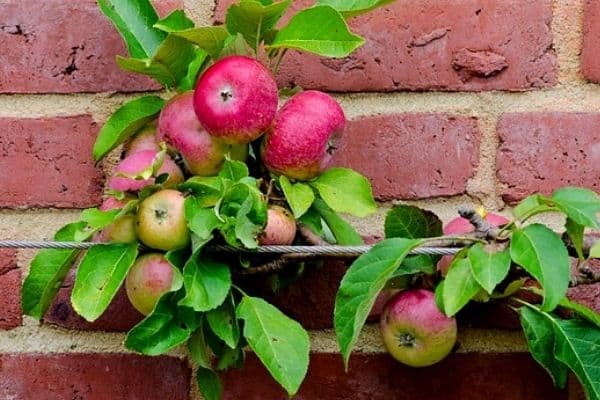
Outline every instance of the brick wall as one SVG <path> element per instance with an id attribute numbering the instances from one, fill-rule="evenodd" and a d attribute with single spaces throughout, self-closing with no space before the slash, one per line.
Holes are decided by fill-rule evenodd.
<path id="1" fill-rule="evenodd" d="M 355 168 L 370 177 L 382 210 L 368 220 L 350 220 L 365 237 L 381 236 L 382 217 L 394 200 L 406 200 L 434 211 L 447 221 L 461 204 L 476 204 L 508 214 L 513 203 L 535 191 L 548 192 L 560 185 L 580 185 L 600 190 L 600 0 L 400 0 L 385 9 L 352 20 L 351 25 L 368 40 L 364 47 L 348 59 L 328 60 L 292 53 L 282 66 L 279 82 L 335 92 L 351 121 L 335 163 Z M 0 231 L 0 238 L 49 238 L 58 227 L 77 216 L 78 209 L 99 204 L 106 165 L 94 166 L 89 149 L 103 120 L 133 92 L 157 89 L 149 80 L 119 72 L 114 63 L 114 54 L 125 54 L 120 37 L 98 11 L 94 0 L 65 1 L 0 0 Z M 153 360 L 129 353 L 122 347 L 123 332 L 140 318 L 121 295 L 99 321 L 89 325 L 75 315 L 68 303 L 69 281 L 41 325 L 20 315 L 19 287 L 33 252 L 2 250 L 0 260 L 0 398 L 163 399 L 199 398 L 183 349 Z M 373 326 L 366 329 L 347 375 L 343 373 L 331 328 L 332 300 L 345 266 L 335 262 L 319 274 L 309 273 L 300 284 L 288 289 L 273 301 L 312 330 L 312 354 L 309 374 L 298 399 L 481 399 L 575 399 L 581 396 L 575 383 L 569 393 L 553 391 L 549 378 L 528 356 L 519 331 L 494 330 L 487 317 L 483 328 L 461 328 L 459 351 L 441 364 L 425 370 L 407 369 L 393 362 L 385 353 Z M 251 355 L 244 370 L 226 373 L 227 399 L 286 399 Z M 183 1 L 188 11 L 200 23 L 220 22 L 228 1 Z M 570 294 L 600 311 L 600 285 L 576 288 Z M 156 0 L 162 13 L 183 3 L 178 0 Z M 558 230 L 562 222 L 551 218 L 545 221 Z"/>

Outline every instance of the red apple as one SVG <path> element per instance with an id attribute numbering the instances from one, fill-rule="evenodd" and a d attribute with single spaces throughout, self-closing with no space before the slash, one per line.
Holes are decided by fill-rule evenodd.
<path id="1" fill-rule="evenodd" d="M 180 153 L 188 170 L 194 175 L 207 176 L 216 175 L 219 171 L 227 154 L 232 158 L 244 161 L 247 155 L 248 146 L 244 144 L 240 145 L 230 145 L 208 134 L 199 122 L 193 107 L 193 92 L 189 91 L 176 96 L 169 101 L 160 113 L 158 125 L 158 140 L 165 141 L 171 148 Z"/>
<path id="2" fill-rule="evenodd" d="M 145 245 L 151 248 L 167 251 L 187 246 L 190 241 L 190 235 L 185 217 L 184 203 L 185 199 L 182 193 L 171 189 L 166 189 L 157 192 L 148 197 L 141 202 L 138 208 L 137 219 L 137 234 L 140 241 Z"/>
<path id="3" fill-rule="evenodd" d="M 423 367 L 432 365 L 444 359 L 452 350 L 455 344 L 457 336 L 457 326 L 455 318 L 450 318 L 444 315 L 438 308 L 435 302 L 434 293 L 423 289 L 411 289 L 398 293 L 388 301 L 381 316 L 380 327 L 384 343 L 389 353 L 400 362 L 413 367 Z"/>
<path id="4" fill-rule="evenodd" d="M 289 245 L 293 243 L 296 235 L 296 223 L 292 214 L 286 209 L 282 207 L 273 205 L 268 208 L 267 223 L 262 233 L 258 238 L 259 243 L 262 245 Z"/>
<path id="5" fill-rule="evenodd" d="M 120 191 L 138 191 L 149 185 L 154 184 L 154 178 L 136 180 L 125 176 L 119 176 L 119 174 L 130 175 L 135 175 L 140 173 L 151 166 L 158 151 L 150 150 L 143 150 L 126 156 L 117 166 L 114 173 L 115 175 L 108 181 L 108 187 L 113 190 Z M 175 185 L 184 181 L 184 177 L 182 171 L 168 155 L 166 155 L 157 175 L 168 173 L 169 177 L 165 185 L 167 187 Z"/>
<path id="6" fill-rule="evenodd" d="M 310 90 L 297 94 L 287 101 L 278 113 L 272 126 L 265 136 L 262 148 L 262 158 L 266 167 L 273 173 L 300 180 L 308 180 L 315 177 L 328 167 L 335 147 L 335 142 L 342 134 L 345 124 L 345 117 L 342 109 L 335 99 L 322 92 Z"/>
<path id="7" fill-rule="evenodd" d="M 157 138 L 156 131 L 156 123 L 152 122 L 143 128 L 131 138 L 129 142 L 126 144 L 125 149 L 126 154 L 129 155 L 140 151 L 149 150 L 159 151 L 160 149 L 159 142 Z"/>
<path id="8" fill-rule="evenodd" d="M 150 253 L 141 256 L 137 259 L 131 268 L 126 278 L 125 285 L 127 295 L 132 305 L 142 314 L 147 315 L 151 313 L 159 299 L 162 295 L 170 290 L 173 283 L 174 272 L 173 268 L 162 254 L 158 253 Z"/>
<path id="9" fill-rule="evenodd" d="M 278 102 L 278 91 L 276 83 L 269 70 L 254 58 L 242 56 L 229 56 L 219 60 L 205 71 L 199 79 L 194 92 L 194 109 L 201 124 L 209 134 L 229 144 L 242 144 L 251 142 L 261 136 L 271 124 L 276 113 Z"/>
<path id="10" fill-rule="evenodd" d="M 444 235 L 453 235 L 468 234 L 474 232 L 475 228 L 468 220 L 462 217 L 456 217 L 450 221 L 444 226 L 443 231 Z M 484 210 L 478 210 L 479 214 L 494 227 L 498 227 L 506 224 L 510 222 L 505 216 L 487 212 Z M 445 276 L 453 259 L 452 255 L 446 255 L 441 258 L 437 265 L 437 269 L 441 272 L 442 276 Z"/>
<path id="11" fill-rule="evenodd" d="M 94 239 L 100 242 L 125 243 L 135 243 L 137 240 L 135 215 L 127 214 L 118 218 L 112 223 L 104 228 Z M 127 203 L 129 199 L 119 200 L 112 196 L 105 199 L 99 208 L 102 211 L 107 211 L 117 209 L 122 209 Z"/>

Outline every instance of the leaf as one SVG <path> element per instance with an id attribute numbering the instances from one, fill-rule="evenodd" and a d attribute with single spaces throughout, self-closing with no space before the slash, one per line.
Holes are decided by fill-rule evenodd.
<path id="1" fill-rule="evenodd" d="M 395 205 L 387 214 L 385 224 L 385 238 L 397 237 L 412 238 L 425 238 L 443 236 L 442 222 L 433 212 L 409 205 Z"/>
<path id="2" fill-rule="evenodd" d="M 363 240 L 353 227 L 341 218 L 321 199 L 316 199 L 313 204 L 314 209 L 319 213 L 333 233 L 338 245 L 359 245 L 363 244 Z"/>
<path id="3" fill-rule="evenodd" d="M 196 257 L 193 256 L 189 259 L 184 268 L 183 272 L 185 292 L 185 297 L 179 301 L 178 305 L 189 307 L 199 312 L 208 311 L 217 307 L 222 304 L 230 290 L 231 286 L 231 274 L 229 268 L 226 264 L 222 264 L 204 256 Z"/>
<path id="4" fill-rule="evenodd" d="M 90 248 L 85 254 L 78 268 L 71 296 L 71 300 L 74 310 L 88 321 L 95 321 L 107 308 L 123 282 L 138 253 L 137 243 L 133 244 L 119 244 L 97 245 Z"/>
<path id="5" fill-rule="evenodd" d="M 32 261 L 30 267 L 28 274 L 23 283 L 21 298 L 23 313 L 37 319 L 41 319 L 47 311 L 60 288 L 65 278 L 81 250 L 73 249 L 46 249 L 38 252 Z M 84 222 L 75 222 L 62 227 L 55 235 L 54 239 L 58 241 L 74 241 L 76 235 L 88 225 Z M 92 233 L 88 233 L 88 238 L 91 234 Z"/>
<path id="6" fill-rule="evenodd" d="M 321 216 L 314 207 L 311 207 L 299 218 L 299 222 L 307 226 L 311 231 L 320 236 L 324 235 L 323 234 L 323 225 L 322 221 Z"/>
<path id="7" fill-rule="evenodd" d="M 471 271 L 471 264 L 469 258 L 455 259 L 448 272 L 444 282 L 442 297 L 444 306 L 445 314 L 449 317 L 453 316 L 459 311 L 482 289 L 475 279 Z"/>
<path id="8" fill-rule="evenodd" d="M 202 319 L 200 325 L 192 334 L 186 344 L 191 358 L 193 362 L 204 368 L 211 368 L 211 359 L 212 355 L 206 340 L 205 336 L 204 329 L 206 329 L 206 323 Z"/>
<path id="9" fill-rule="evenodd" d="M 222 179 L 218 177 L 207 177 L 193 176 L 184 183 L 179 185 L 178 189 L 183 192 L 189 191 L 193 193 L 200 207 L 211 207 L 215 206 L 222 196 L 222 192 L 223 188 Z"/>
<path id="10" fill-rule="evenodd" d="M 279 182 L 288 204 L 293 212 L 295 218 L 297 219 L 306 213 L 314 201 L 315 197 L 314 193 L 310 186 L 304 183 L 300 182 L 291 183 L 288 178 L 283 175 L 279 177 Z"/>
<path id="11" fill-rule="evenodd" d="M 589 253 L 589 257 L 592 258 L 600 258 L 600 240 L 597 240 L 592 246 L 590 249 Z"/>
<path id="12" fill-rule="evenodd" d="M 580 317 L 595 325 L 600 329 L 600 315 L 592 309 L 585 306 L 581 304 L 570 301 L 569 299 L 565 297 L 559 303 L 560 306 L 570 310 L 577 314 Z"/>
<path id="13" fill-rule="evenodd" d="M 551 211 L 555 210 L 554 208 L 544 204 L 544 197 L 539 194 L 535 194 L 529 196 L 520 202 L 517 206 L 513 208 L 512 212 L 516 219 L 522 220 L 525 216 L 531 216 L 536 210 L 540 212 Z"/>
<path id="14" fill-rule="evenodd" d="M 264 34 L 273 28 L 290 5 L 292 0 L 286 0 L 279 2 L 266 5 L 261 4 L 261 2 L 252 0 L 242 0 L 237 4 L 233 4 L 228 8 L 226 16 L 226 27 L 230 34 L 234 35 L 238 33 L 242 35 L 250 46 L 256 50 Z"/>
<path id="15" fill-rule="evenodd" d="M 225 27 L 223 26 L 210 26 L 185 29 L 176 29 L 166 26 L 160 26 L 160 28 L 170 33 L 171 35 L 176 36 L 196 45 L 206 52 L 212 59 L 217 59 L 227 43 L 229 35 Z"/>
<path id="16" fill-rule="evenodd" d="M 587 322 L 582 320 L 562 320 L 555 318 L 545 312 L 544 315 L 552 321 L 554 325 L 555 337 L 554 355 L 560 361 L 567 365 L 576 375 L 584 388 L 589 399 L 600 399 L 600 358 L 598 355 L 600 351 L 600 330 Z"/>
<path id="17" fill-rule="evenodd" d="M 535 278 L 539 281 L 544 290 L 544 298 L 542 306 L 542 310 L 551 312 L 565 295 L 570 278 L 570 262 L 567 250 L 558 235 L 542 224 L 532 224 L 521 230 L 515 230 L 512 236 L 510 250 L 512 260 L 521 266 Z"/>
<path id="18" fill-rule="evenodd" d="M 198 236 L 199 239 L 204 240 L 208 239 L 212 234 L 214 230 L 220 227 L 222 223 L 218 218 L 213 208 L 202 208 L 195 197 L 191 196 L 185 199 L 185 217 L 188 222 L 188 226 L 193 233 Z"/>
<path id="19" fill-rule="evenodd" d="M 208 312 L 205 316 L 210 327 L 217 337 L 224 341 L 232 349 L 238 345 L 240 334 L 238 322 L 235 313 L 235 306 L 233 296 L 230 294 L 223 304 L 222 304 L 217 308 Z"/>
<path id="20" fill-rule="evenodd" d="M 247 339 L 249 345 L 276 381 L 281 384 L 291 397 L 296 393 L 307 372 L 309 361 L 310 342 L 308 334 L 300 324 L 286 316 L 273 306 L 260 298 L 245 296 L 237 308 L 237 317 L 244 320 L 243 336 Z"/>
<path id="21" fill-rule="evenodd" d="M 132 136 L 158 115 L 166 101 L 157 96 L 144 96 L 131 101 L 127 102 L 111 115 L 98 134 L 96 141 L 93 148 L 93 156 L 96 163 L 112 150 Z"/>
<path id="22" fill-rule="evenodd" d="M 206 61 L 208 57 L 208 53 L 201 49 L 197 48 L 195 50 L 193 58 L 190 62 L 188 66 L 186 75 L 181 79 L 179 84 L 178 91 L 183 92 L 194 89 L 195 88 L 197 79 L 203 69 L 206 65 Z"/>
<path id="23" fill-rule="evenodd" d="M 347 370 L 349 356 L 377 296 L 411 250 L 420 244 L 420 240 L 412 240 L 401 238 L 391 238 L 377 244 L 369 251 L 358 258 L 345 273 L 336 296 L 334 315 L 334 325 L 337 338 Z"/>
<path id="24" fill-rule="evenodd" d="M 232 367 L 237 368 L 241 368 L 243 364 L 245 356 L 243 348 L 236 348 L 232 349 L 228 347 L 225 347 L 216 365 L 216 369 L 220 371 L 225 370 Z"/>
<path id="25" fill-rule="evenodd" d="M 364 217 L 375 212 L 377 207 L 373 198 L 371 187 L 368 180 L 363 176 L 353 170 L 344 168 L 331 168 L 309 183 L 319 192 L 321 197 L 329 207 L 338 212 L 347 213 L 360 217 Z"/>
<path id="26" fill-rule="evenodd" d="M 256 186 L 256 181 L 252 177 L 252 183 L 238 183 L 230 187 L 223 197 L 217 211 L 219 218 L 226 220 L 225 226 L 221 228 L 221 233 L 230 245 L 235 246 L 239 246 L 239 241 L 245 248 L 255 248 L 258 246 L 256 238 L 261 231 L 267 220 L 267 206 L 266 201 L 261 193 Z"/>
<path id="27" fill-rule="evenodd" d="M 153 28 L 154 23 L 158 21 L 158 16 L 149 0 L 98 0 L 98 4 L 101 10 L 113 23 L 120 33 L 123 38 L 131 56 L 137 58 L 144 58 L 151 57 L 167 35 L 158 29 Z"/>
<path id="28" fill-rule="evenodd" d="M 189 19 L 183 10 L 175 10 L 165 17 L 154 24 L 153 27 L 161 30 L 167 32 L 178 31 L 195 27 L 193 20 Z"/>
<path id="29" fill-rule="evenodd" d="M 252 53 L 252 49 L 248 45 L 244 38 L 241 34 L 237 34 L 232 36 L 228 36 L 225 41 L 222 49 L 217 58 L 222 58 L 227 56 L 236 55 L 250 56 Z M 252 147 L 249 148 L 252 150 Z"/>
<path id="30" fill-rule="evenodd" d="M 520 319 L 530 352 L 534 358 L 550 375 L 554 382 L 555 386 L 562 389 L 566 386 L 568 374 L 568 370 L 567 366 L 555 358 L 553 352 L 556 341 L 553 324 L 549 321 L 544 316 L 528 307 L 520 307 Z"/>
<path id="31" fill-rule="evenodd" d="M 247 166 L 244 162 L 228 159 L 226 159 L 223 164 L 222 168 L 218 175 L 219 177 L 232 180 L 233 182 L 237 182 L 242 179 L 249 176 L 249 171 Z"/>
<path id="32" fill-rule="evenodd" d="M 567 234 L 571 241 L 577 253 L 579 259 L 582 260 L 585 258 L 583 253 L 584 233 L 585 227 L 575 222 L 571 218 L 567 217 L 565 225 L 565 229 Z"/>
<path id="33" fill-rule="evenodd" d="M 152 313 L 130 330 L 127 335 L 125 341 L 125 346 L 129 349 L 136 351 L 143 354 L 153 356 L 163 354 L 183 343 L 189 339 L 191 334 L 191 329 L 180 321 L 178 317 L 177 308 L 173 301 L 173 295 L 170 293 L 161 297 Z"/>
<path id="34" fill-rule="evenodd" d="M 598 213 L 600 213 L 600 196 L 592 190 L 574 187 L 566 187 L 555 190 L 552 195 L 550 201 L 558 208 L 562 211 L 575 222 L 581 225 L 592 228 L 600 229 L 600 223 L 598 219 Z"/>
<path id="35" fill-rule="evenodd" d="M 394 2 L 396 0 L 317 0 L 316 5 L 329 5 L 337 10 L 346 18 L 353 17 L 370 11 L 374 9 Z"/>
<path id="36" fill-rule="evenodd" d="M 364 39 L 351 33 L 345 21 L 338 11 L 329 6 L 316 6 L 299 12 L 290 20 L 288 24 L 277 33 L 272 43 L 266 48 L 289 48 L 329 57 L 345 57 L 349 55 L 364 43 Z"/>
<path id="37" fill-rule="evenodd" d="M 199 367 L 196 374 L 196 378 L 199 390 L 201 394 L 203 399 L 208 400 L 219 400 L 222 398 L 223 390 L 223 386 L 218 374 L 210 369 Z"/>
<path id="38" fill-rule="evenodd" d="M 496 252 L 488 252 L 481 243 L 477 243 L 469 249 L 468 257 L 470 262 L 471 271 L 473 276 L 479 285 L 485 289 L 488 294 L 492 294 L 496 286 L 505 279 L 509 272 L 511 263 L 511 258 L 508 250 Z"/>

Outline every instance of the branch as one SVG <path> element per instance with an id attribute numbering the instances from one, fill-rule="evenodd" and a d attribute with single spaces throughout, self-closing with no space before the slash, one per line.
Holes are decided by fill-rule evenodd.
<path id="1" fill-rule="evenodd" d="M 491 224 L 479 215 L 474 209 L 461 207 L 458 211 L 459 215 L 467 220 L 474 226 L 475 230 L 474 234 L 477 237 L 489 240 L 494 240 L 498 239 L 498 232 L 497 228 Z"/>
<path id="2" fill-rule="evenodd" d="M 308 226 L 302 223 L 297 223 L 298 230 L 300 234 L 309 244 L 317 246 L 325 246 L 330 244 L 321 237 L 313 232 Z"/>

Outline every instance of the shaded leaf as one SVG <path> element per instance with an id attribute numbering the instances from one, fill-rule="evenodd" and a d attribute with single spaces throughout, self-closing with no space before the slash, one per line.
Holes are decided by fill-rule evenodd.
<path id="1" fill-rule="evenodd" d="M 233 35 L 240 33 L 252 48 L 256 49 L 266 32 L 270 31 L 276 24 L 291 3 L 291 0 L 286 0 L 269 4 L 261 4 L 261 2 L 253 0 L 242 0 L 237 4 L 233 4 L 227 9 L 226 20 L 226 24 L 227 30 Z"/>
<path id="2" fill-rule="evenodd" d="M 206 318 L 209 325 L 215 335 L 225 342 L 232 349 L 238 345 L 240 334 L 240 329 L 236 317 L 234 300 L 231 292 L 225 301 L 225 302 L 215 309 L 210 311 L 206 314 Z"/>
<path id="3" fill-rule="evenodd" d="M 567 217 L 565 225 L 565 229 L 567 234 L 571 241 L 577 253 L 579 259 L 582 260 L 585 258 L 583 252 L 584 233 L 585 227 L 575 222 L 571 218 Z"/>
<path id="4" fill-rule="evenodd" d="M 288 178 L 283 175 L 279 177 L 279 182 L 288 204 L 293 212 L 295 218 L 297 219 L 306 213 L 314 201 L 315 197 L 313 190 L 310 186 L 302 182 L 291 183 Z"/>
<path id="5" fill-rule="evenodd" d="M 196 374 L 196 378 L 199 390 L 202 395 L 203 399 L 208 400 L 219 400 L 222 398 L 223 390 L 223 386 L 218 374 L 210 369 L 199 367 Z"/>
<path id="6" fill-rule="evenodd" d="M 196 45 L 206 52 L 212 59 L 217 59 L 222 51 L 227 42 L 229 35 L 225 27 L 223 26 L 210 26 L 185 29 L 173 29 L 167 26 L 162 26 L 160 27 L 171 34 L 171 35 L 176 36 Z"/>
<path id="7" fill-rule="evenodd" d="M 387 214 L 385 222 L 385 238 L 397 237 L 412 238 L 425 238 L 443 236 L 442 221 L 433 212 L 409 205 L 395 205 Z"/>
<path id="8" fill-rule="evenodd" d="M 469 301 L 475 297 L 482 288 L 475 279 L 471 271 L 471 264 L 469 258 L 463 258 L 457 259 L 455 258 L 448 272 L 444 281 L 443 291 L 442 295 L 445 314 L 450 317 L 454 315 L 464 307 Z"/>
<path id="9" fill-rule="evenodd" d="M 566 214 L 570 219 L 579 224 L 591 228 L 600 229 L 600 223 L 598 219 L 598 213 L 600 213 L 600 196 L 592 190 L 583 188 L 571 187 L 566 187 L 555 190 L 550 199 L 554 205 Z"/>
<path id="10" fill-rule="evenodd" d="M 316 199 L 312 206 L 321 216 L 331 230 L 335 237 L 337 244 L 342 245 L 359 245 L 363 244 L 363 240 L 353 227 L 336 214 L 322 199 Z"/>

